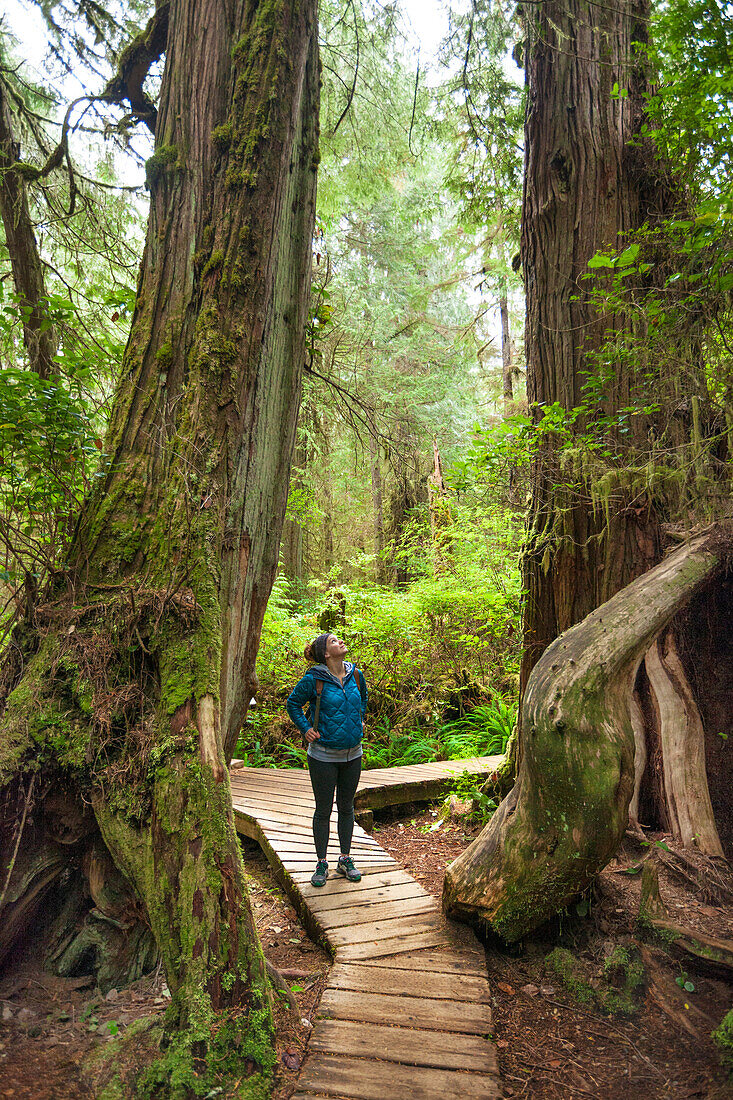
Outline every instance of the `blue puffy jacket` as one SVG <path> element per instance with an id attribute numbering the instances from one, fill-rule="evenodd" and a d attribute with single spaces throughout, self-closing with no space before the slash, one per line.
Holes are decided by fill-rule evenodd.
<path id="1" fill-rule="evenodd" d="M 313 724 L 317 699 L 316 680 L 323 680 L 318 726 L 320 737 L 318 744 L 327 749 L 349 749 L 359 744 L 363 735 L 363 717 L 366 709 L 367 691 L 363 673 L 359 672 L 359 678 L 363 687 L 363 695 L 354 675 L 355 665 L 345 662 L 346 673 L 343 684 L 322 664 L 313 666 L 296 685 L 286 703 L 288 714 L 304 735 Z M 307 711 L 304 715 L 303 707 L 307 705 Z"/>

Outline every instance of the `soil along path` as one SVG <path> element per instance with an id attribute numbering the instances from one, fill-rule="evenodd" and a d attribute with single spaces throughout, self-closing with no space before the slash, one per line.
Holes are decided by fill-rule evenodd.
<path id="1" fill-rule="evenodd" d="M 310 935 L 334 953 L 335 962 L 314 1023 L 309 1049 L 293 1100 L 311 1100 L 316 1097 L 347 1097 L 351 1100 L 441 1100 L 450 1095 L 487 1100 L 502 1097 L 495 1050 L 490 1038 L 492 1024 L 484 952 L 470 929 L 450 925 L 443 917 L 438 902 L 357 824 L 351 851 L 364 877 L 359 885 L 332 877 L 321 890 L 309 884 L 316 857 L 310 828 L 314 806 L 308 773 L 301 770 L 239 768 L 233 763 L 231 781 L 237 830 L 259 842 Z M 438 796 L 464 770 L 487 776 L 499 766 L 500 756 L 363 772 L 355 801 L 360 818 L 370 809 Z M 338 843 L 333 827 L 330 865 L 335 866 Z"/>

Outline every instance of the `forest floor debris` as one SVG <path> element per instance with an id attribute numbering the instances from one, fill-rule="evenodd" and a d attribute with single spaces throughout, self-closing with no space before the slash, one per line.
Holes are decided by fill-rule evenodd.
<path id="1" fill-rule="evenodd" d="M 647 853 L 661 844 L 673 851 L 673 842 L 660 834 L 648 834 L 642 843 L 632 837 L 600 877 L 591 901 L 513 949 L 487 948 L 487 964 L 492 990 L 496 1042 L 505 1094 L 511 1100 L 640 1100 L 722 1100 L 733 1097 L 733 1084 L 726 1079 L 710 1034 L 733 1002 L 733 987 L 723 976 L 669 953 L 665 945 L 639 941 L 636 923 L 639 910 L 641 875 L 637 869 Z M 417 809 L 406 816 L 376 823 L 375 837 L 424 887 L 440 898 L 444 868 L 480 832 L 463 821 L 449 822 L 432 832 L 437 817 L 435 809 Z M 596 996 L 588 995 L 585 1002 L 572 993 L 546 958 L 559 949 L 572 954 L 588 977 L 588 989 L 604 994 L 600 976 L 612 953 L 622 951 L 647 963 L 645 987 L 640 991 L 638 1011 L 630 1018 L 601 1010 Z M 685 926 L 726 939 L 733 932 L 733 907 L 707 902 L 693 895 L 660 860 L 660 890 L 669 914 Z"/>
<path id="2" fill-rule="evenodd" d="M 659 842 L 673 848 L 667 837 L 650 836 L 643 843 L 633 838 L 603 873 L 586 912 L 583 906 L 519 947 L 508 950 L 487 949 L 487 965 L 492 988 L 496 1040 L 505 1093 L 509 1100 L 639 1100 L 722 1100 L 733 1095 L 709 1034 L 731 1005 L 731 985 L 722 977 L 670 954 L 664 944 L 638 940 L 636 922 L 641 884 L 640 863 Z M 95 993 L 88 978 L 59 979 L 41 970 L 29 959 L 19 959 L 0 982 L 0 1100 L 94 1100 L 80 1073 L 84 1058 L 133 1020 L 164 1012 L 168 993 L 162 973 L 151 974 L 126 990 Z M 256 922 L 267 958 L 286 976 L 298 1002 L 300 1019 L 294 1018 L 285 1004 L 277 1004 L 278 1060 L 273 1100 L 288 1100 L 295 1090 L 313 1019 L 331 966 L 328 955 L 307 938 L 291 905 L 273 879 L 265 857 L 254 842 L 242 842 Z M 463 819 L 445 821 L 435 807 L 408 806 L 378 814 L 374 836 L 429 891 L 440 898 L 445 867 L 474 837 L 479 829 Z M 660 860 L 660 891 L 669 914 L 688 927 L 723 938 L 733 936 L 733 907 L 700 899 Z M 625 953 L 644 964 L 645 980 L 634 1016 L 610 1015 L 599 1008 L 602 976 L 609 960 Z M 553 967 L 547 956 L 560 949 L 560 963 L 571 954 L 583 981 L 573 991 L 563 981 L 563 965 Z"/>

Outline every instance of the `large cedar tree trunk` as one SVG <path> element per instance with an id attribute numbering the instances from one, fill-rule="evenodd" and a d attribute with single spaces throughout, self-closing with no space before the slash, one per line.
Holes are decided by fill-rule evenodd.
<path id="1" fill-rule="evenodd" d="M 596 251 L 625 248 L 633 231 L 682 209 L 686 197 L 675 188 L 643 127 L 647 86 L 645 62 L 649 4 L 626 2 L 609 7 L 546 0 L 531 14 L 522 249 L 527 295 L 528 397 L 537 407 L 557 403 L 568 411 L 586 402 L 596 410 L 577 420 L 576 431 L 584 433 L 592 416 L 614 417 L 621 408 L 644 406 L 677 389 L 669 410 L 663 412 L 666 435 L 672 445 L 688 442 L 678 408 L 684 405 L 678 386 L 684 383 L 693 409 L 704 391 L 693 323 L 688 344 L 678 350 L 689 361 L 685 379 L 653 378 L 653 364 L 636 366 L 634 355 L 623 355 L 623 334 L 632 323 L 628 313 L 600 312 L 592 297 L 587 264 Z M 642 414 L 608 429 L 608 450 L 617 460 L 595 460 L 583 443 L 559 456 L 557 439 L 548 435 L 534 463 L 528 540 L 524 563 L 525 590 L 523 689 L 538 658 L 551 642 L 660 560 L 663 547 L 664 494 L 652 491 L 648 441 L 660 426 Z M 640 672 L 633 708 L 636 737 L 636 781 L 630 816 L 636 822 L 642 789 L 653 785 L 649 762 L 657 744 L 663 772 L 646 822 L 666 826 L 681 840 L 716 856 L 722 852 L 710 810 L 692 822 L 679 807 L 685 802 L 702 807 L 707 793 L 703 725 L 672 634 L 654 643 Z M 676 773 L 675 754 L 682 742 L 699 763 L 684 774 Z M 603 345 L 613 346 L 616 333 L 621 352 L 607 370 L 593 357 Z M 606 370 L 602 388 L 587 392 L 588 376 Z M 638 695 L 647 689 L 648 705 Z"/>
<path id="2" fill-rule="evenodd" d="M 589 5 L 583 0 L 542 0 L 527 14 L 530 43 L 527 66 L 526 162 L 523 205 L 522 254 L 526 291 L 527 392 L 531 406 L 559 404 L 568 411 L 582 404 L 592 354 L 621 320 L 599 314 L 591 299 L 587 264 L 598 250 L 623 247 L 624 235 L 664 212 L 670 200 L 648 144 L 638 133 L 644 120 L 646 86 L 643 45 L 648 36 L 649 3 L 627 0 L 608 6 Z M 524 562 L 526 601 L 522 687 L 543 650 L 555 638 L 660 559 L 659 535 L 654 515 L 648 507 L 615 508 L 610 516 L 593 505 L 593 489 L 582 471 L 559 470 L 556 442 L 550 437 L 534 463 L 528 542 Z M 604 411 L 609 414 L 630 403 L 628 365 L 620 361 L 604 392 Z M 611 95 L 614 84 L 627 95 Z M 637 432 L 646 430 L 636 417 Z"/>
<path id="3" fill-rule="evenodd" d="M 79 519 L 65 571 L 53 577 L 43 604 L 34 608 L 16 637 L 25 647 L 23 671 L 5 706 L 0 776 L 4 790 L 3 857 L 14 862 L 0 902 L 0 948 L 5 954 L 31 925 L 65 869 L 84 873 L 101 914 L 151 929 L 172 994 L 164 1056 L 149 1073 L 180 1082 L 164 1095 L 189 1096 L 193 1080 L 217 1082 L 219 1061 L 242 1077 L 266 1075 L 272 1062 L 270 1015 L 262 955 L 254 929 L 233 820 L 227 767 L 254 683 L 254 664 L 261 625 L 277 562 L 299 397 L 309 283 L 317 155 L 318 74 L 316 8 L 312 0 L 237 0 L 232 4 L 172 0 L 154 157 L 148 163 L 151 210 L 134 317 L 105 448 L 103 476 Z M 144 964 L 101 936 L 88 914 L 82 930 L 85 958 L 92 935 L 110 985 L 134 977 Z M 81 913 L 68 905 L 69 888 L 59 901 L 65 934 Z M 74 953 L 65 948 L 59 960 L 72 973 Z"/>
<path id="4" fill-rule="evenodd" d="M 545 436 L 534 465 L 528 544 L 524 560 L 526 601 L 517 783 L 482 835 L 448 871 L 443 899 L 449 914 L 484 921 L 509 940 L 520 937 L 577 895 L 614 852 L 630 818 L 638 820 L 640 804 L 655 804 L 646 824 L 666 824 L 677 837 L 716 858 L 722 854 L 707 782 L 703 723 L 679 651 L 677 613 L 697 585 L 721 564 L 694 543 L 660 565 L 662 542 L 659 502 L 632 483 L 634 461 L 646 462 L 648 420 L 637 414 L 628 433 L 608 427 L 608 448 L 618 462 L 597 463 L 581 441 L 570 449 L 561 437 Z M 569 412 L 588 399 L 589 412 L 576 423 L 581 434 L 596 413 L 610 417 L 631 404 L 646 405 L 630 356 L 619 355 L 592 398 L 584 386 L 599 364 L 593 355 L 626 331 L 628 313 L 600 314 L 591 296 L 587 263 L 596 252 L 625 248 L 629 232 L 672 213 L 676 198 L 641 126 L 644 120 L 644 51 L 650 6 L 631 2 L 602 6 L 546 0 L 529 11 L 528 95 L 522 249 L 527 299 L 528 398 L 535 408 L 556 404 Z"/>

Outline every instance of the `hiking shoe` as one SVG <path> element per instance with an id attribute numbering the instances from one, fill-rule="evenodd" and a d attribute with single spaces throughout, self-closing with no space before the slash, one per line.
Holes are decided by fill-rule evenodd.
<path id="1" fill-rule="evenodd" d="M 311 878 L 311 882 L 314 887 L 321 887 L 325 885 L 328 877 L 328 865 L 326 859 L 318 861 L 315 871 Z"/>
<path id="2" fill-rule="evenodd" d="M 362 875 L 355 866 L 350 856 L 340 856 L 337 863 L 336 872 L 344 877 L 351 882 L 360 882 Z"/>

